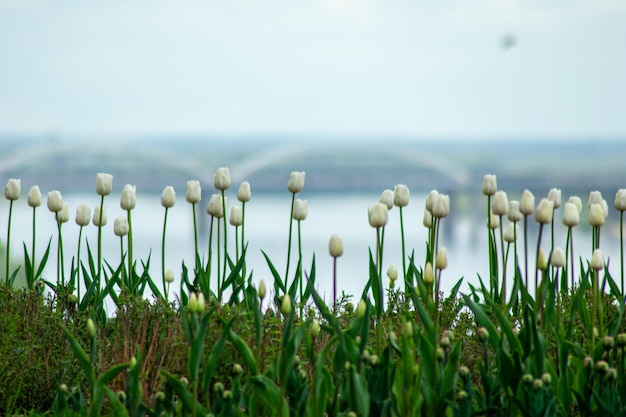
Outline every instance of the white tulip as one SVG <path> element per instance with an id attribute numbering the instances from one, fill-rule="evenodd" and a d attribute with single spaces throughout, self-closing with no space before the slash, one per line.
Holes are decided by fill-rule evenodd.
<path id="1" fill-rule="evenodd" d="M 393 194 L 394 194 L 394 204 L 398 207 L 403 207 L 408 206 L 409 202 L 409 197 L 410 193 L 408 187 L 403 184 L 399 184 L 395 186 Z"/>
<path id="2" fill-rule="evenodd" d="M 80 204 L 77 209 L 76 214 L 75 221 L 77 225 L 82 226 L 86 226 L 90 223 L 91 219 L 91 209 L 88 205 L 82 204 Z"/>
<path id="3" fill-rule="evenodd" d="M 171 208 L 175 205 L 176 195 L 175 190 L 172 186 L 168 186 L 164 188 L 164 189 L 161 196 L 161 205 L 166 208 Z"/>
<path id="4" fill-rule="evenodd" d="M 5 198 L 12 201 L 19 199 L 21 191 L 21 179 L 9 179 L 5 187 Z"/>
<path id="5" fill-rule="evenodd" d="M 288 184 L 288 190 L 294 194 L 299 192 L 303 189 L 305 181 L 305 171 L 301 172 L 291 172 Z"/>
<path id="6" fill-rule="evenodd" d="M 222 196 L 219 194 L 213 194 L 211 197 L 207 206 L 207 213 L 212 216 L 216 218 L 220 218 L 224 217 L 224 211 L 222 201 Z"/>
<path id="7" fill-rule="evenodd" d="M 49 192 L 48 195 L 47 205 L 50 211 L 53 212 L 60 212 L 63 208 L 63 200 L 60 191 L 55 190 Z"/>
<path id="8" fill-rule="evenodd" d="M 112 185 L 113 175 L 106 173 L 98 173 L 96 177 L 96 190 L 97 194 L 101 196 L 105 196 L 110 194 L 112 190 Z"/>
<path id="9" fill-rule="evenodd" d="M 342 238 L 338 235 L 337 234 L 333 234 L 330 239 L 329 244 L 329 252 L 331 256 L 335 258 L 339 257 L 343 255 L 343 242 Z"/>
<path id="10" fill-rule="evenodd" d="M 237 227 L 237 226 L 241 226 L 243 222 L 242 213 L 242 207 L 240 206 L 232 206 L 229 221 L 231 225 Z"/>
<path id="11" fill-rule="evenodd" d="M 102 210 L 102 215 L 101 224 L 100 221 L 100 216 L 101 210 L 100 206 L 95 206 L 92 221 L 95 226 L 105 226 L 107 223 L 107 211 L 105 206 Z"/>
<path id="12" fill-rule="evenodd" d="M 382 193 L 378 202 L 383 204 L 388 208 L 386 209 L 390 210 L 393 208 L 394 202 L 394 195 L 392 190 L 388 189 L 387 189 L 382 192 Z"/>
<path id="13" fill-rule="evenodd" d="M 293 219 L 298 221 L 305 220 L 308 214 L 308 201 L 306 200 L 296 199 L 294 202 Z"/>
<path id="14" fill-rule="evenodd" d="M 34 185 L 35 186 L 32 186 L 28 193 L 27 197 L 28 205 L 31 207 L 38 207 L 41 205 L 42 195 L 40 190 L 38 186 Z"/>
<path id="15" fill-rule="evenodd" d="M 231 183 L 231 179 L 230 172 L 228 167 L 222 167 L 217 169 L 214 175 L 214 184 L 215 188 L 222 191 L 230 188 Z"/>
<path id="16" fill-rule="evenodd" d="M 121 208 L 128 211 L 134 209 L 136 205 L 136 186 L 128 184 L 126 184 L 123 189 L 121 194 L 120 203 Z"/>
<path id="17" fill-rule="evenodd" d="M 240 202 L 244 203 L 250 201 L 251 197 L 251 191 L 249 182 L 245 181 L 246 182 L 242 182 L 238 190 L 237 198 Z"/>
<path id="18" fill-rule="evenodd" d="M 187 202 L 193 204 L 197 203 L 201 201 L 201 189 L 200 182 L 196 180 L 192 180 L 187 182 L 186 193 L 186 198 Z"/>
<path id="19" fill-rule="evenodd" d="M 375 228 L 383 227 L 387 224 L 388 218 L 388 210 L 386 205 L 382 203 L 378 203 L 368 209 L 368 217 L 370 225 Z"/>
<path id="20" fill-rule="evenodd" d="M 485 174 L 483 180 L 482 193 L 485 195 L 493 195 L 496 193 L 497 189 L 497 180 L 496 175 L 492 174 Z"/>

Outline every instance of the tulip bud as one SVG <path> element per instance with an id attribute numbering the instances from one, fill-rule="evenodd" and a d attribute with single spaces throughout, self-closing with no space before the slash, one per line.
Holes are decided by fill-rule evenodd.
<path id="1" fill-rule="evenodd" d="M 96 328 L 94 323 L 92 319 L 90 317 L 87 321 L 87 332 L 88 336 L 92 338 L 95 337 L 96 333 Z"/>
<path id="2" fill-rule="evenodd" d="M 431 190 L 428 195 L 426 199 L 425 204 L 426 210 L 430 212 L 432 215 L 432 210 L 434 202 L 437 198 L 439 194 L 437 190 Z"/>
<path id="3" fill-rule="evenodd" d="M 237 226 L 241 226 L 243 222 L 243 216 L 242 207 L 240 206 L 232 206 L 229 221 L 231 225 L 237 227 Z"/>
<path id="4" fill-rule="evenodd" d="M 250 201 L 251 198 L 251 194 L 250 183 L 246 181 L 245 181 L 243 182 L 242 182 L 238 190 L 237 198 L 240 202 L 244 203 Z"/>
<path id="5" fill-rule="evenodd" d="M 561 190 L 556 188 L 552 188 L 549 192 L 548 195 L 548 199 L 553 202 L 553 206 L 555 210 L 556 209 L 560 208 L 561 204 Z"/>
<path id="6" fill-rule="evenodd" d="M 617 343 L 619 347 L 625 347 L 626 345 L 626 333 L 619 333 L 617 336 Z"/>
<path id="7" fill-rule="evenodd" d="M 409 197 L 410 193 L 408 187 L 403 184 L 397 184 L 394 189 L 394 204 L 398 207 L 403 207 L 408 206 L 409 202 Z"/>
<path id="8" fill-rule="evenodd" d="M 445 247 L 440 247 L 437 252 L 436 255 L 436 261 L 435 263 L 436 269 L 442 270 L 446 269 L 448 262 L 448 257 L 447 248 Z"/>
<path id="9" fill-rule="evenodd" d="M 60 192 L 55 190 L 56 191 L 49 191 L 48 196 L 47 205 L 50 211 L 56 213 L 60 212 L 63 208 L 63 202 L 62 197 Z"/>
<path id="10" fill-rule="evenodd" d="M 406 321 L 404 324 L 402 331 L 403 336 L 407 338 L 412 338 L 413 336 L 413 326 L 411 321 Z"/>
<path id="11" fill-rule="evenodd" d="M 161 205 L 166 208 L 172 208 L 175 204 L 176 194 L 174 189 L 172 186 L 168 186 L 164 188 L 164 189 L 161 196 Z"/>
<path id="12" fill-rule="evenodd" d="M 484 327 L 480 327 L 477 332 L 478 337 L 480 341 L 485 342 L 489 339 L 489 334 L 488 330 Z"/>
<path id="13" fill-rule="evenodd" d="M 381 203 L 378 203 L 368 209 L 368 214 L 370 226 L 376 228 L 383 227 L 387 224 L 388 218 L 388 211 L 387 206 Z"/>
<path id="14" fill-rule="evenodd" d="M 459 376 L 460 376 L 462 380 L 467 381 L 468 379 L 471 375 L 471 373 L 468 367 L 464 365 L 460 365 L 458 369 Z"/>
<path id="15" fill-rule="evenodd" d="M 558 268 L 562 268 L 565 264 L 565 256 L 563 250 L 559 247 L 555 247 L 553 251 L 552 252 L 550 259 L 550 263 L 553 267 Z"/>
<path id="16" fill-rule="evenodd" d="M 213 194 L 210 199 L 206 210 L 208 214 L 216 218 L 222 218 L 224 215 L 224 210 L 222 202 L 222 196 L 219 194 Z"/>
<path id="17" fill-rule="evenodd" d="M 517 222 L 521 220 L 523 216 L 520 210 L 520 205 L 519 201 L 515 200 L 511 200 L 509 204 L 508 220 L 512 222 Z"/>
<path id="18" fill-rule="evenodd" d="M 199 181 L 195 180 L 187 181 L 186 192 L 186 198 L 187 202 L 193 204 L 197 203 L 201 201 L 201 187 Z"/>
<path id="19" fill-rule="evenodd" d="M 544 224 L 548 224 L 552 222 L 554 209 L 553 202 L 547 199 L 548 198 L 544 198 L 540 200 L 535 213 L 535 218 L 538 223 Z"/>
<path id="20" fill-rule="evenodd" d="M 129 224 L 126 216 L 118 216 L 114 221 L 114 234 L 117 236 L 121 237 L 126 236 L 129 232 Z"/>
<path id="21" fill-rule="evenodd" d="M 197 304 L 198 302 L 197 311 L 198 313 L 203 314 L 205 311 L 206 307 L 206 303 L 204 295 L 204 293 L 200 291 L 197 295 Z"/>
<path id="22" fill-rule="evenodd" d="M 426 208 L 424 210 L 423 223 L 424 227 L 429 228 L 431 228 L 433 223 L 432 221 L 433 217 L 431 212 Z"/>
<path id="23" fill-rule="evenodd" d="M 609 368 L 609 366 L 607 362 L 603 360 L 598 360 L 600 361 L 596 362 L 595 367 L 596 371 L 601 374 L 605 374 L 608 372 Z"/>
<path id="24" fill-rule="evenodd" d="M 494 196 L 492 206 L 492 210 L 495 215 L 499 216 L 503 216 L 508 214 L 509 210 L 509 205 L 508 198 L 506 192 L 502 191 L 497 191 Z"/>
<path id="25" fill-rule="evenodd" d="M 19 199 L 21 191 L 21 179 L 9 179 L 5 187 L 5 198 L 12 201 Z"/>
<path id="26" fill-rule="evenodd" d="M 499 216 L 495 215 L 492 210 L 491 212 L 490 210 L 490 216 L 488 220 L 488 227 L 493 230 L 494 230 L 500 227 L 500 220 Z"/>
<path id="27" fill-rule="evenodd" d="M 609 369 L 607 372 L 606 378 L 610 381 L 615 381 L 617 378 L 618 374 L 616 369 L 614 368 L 609 368 Z"/>
<path id="28" fill-rule="evenodd" d="M 491 174 L 485 174 L 483 180 L 482 193 L 485 195 L 493 195 L 496 193 L 497 189 L 497 180 L 495 175 Z"/>
<path id="29" fill-rule="evenodd" d="M 301 172 L 291 172 L 288 184 L 288 191 L 294 194 L 299 192 L 303 189 L 305 181 L 305 171 Z"/>
<path id="30" fill-rule="evenodd" d="M 266 293 L 266 285 L 264 280 L 262 278 L 260 282 L 259 281 L 258 292 L 259 297 L 262 301 L 265 297 Z"/>
<path id="31" fill-rule="evenodd" d="M 243 373 L 243 368 L 240 364 L 236 363 L 234 364 L 233 365 L 233 374 L 237 376 L 242 375 Z"/>
<path id="32" fill-rule="evenodd" d="M 356 311 L 357 318 L 362 319 L 366 316 L 365 315 L 367 307 L 365 300 L 361 299 L 357 307 L 357 313 Z"/>
<path id="33" fill-rule="evenodd" d="M 535 198 L 531 191 L 524 189 L 520 203 L 520 210 L 523 215 L 529 215 L 533 213 L 535 208 Z"/>
<path id="34" fill-rule="evenodd" d="M 595 227 L 599 227 L 603 225 L 605 221 L 604 211 L 601 204 L 597 203 L 592 203 L 589 210 L 589 222 L 591 226 Z"/>
<path id="35" fill-rule="evenodd" d="M 398 268 L 394 264 L 390 265 L 387 271 L 387 275 L 391 282 L 392 281 L 393 282 L 397 280 L 398 276 Z"/>
<path id="36" fill-rule="evenodd" d="M 135 356 L 132 356 L 129 363 L 129 368 L 132 369 L 137 365 L 137 360 Z"/>
<path id="37" fill-rule="evenodd" d="M 60 223 L 65 223 L 69 221 L 69 216 L 70 218 L 69 211 L 69 205 L 67 202 L 63 202 L 63 207 L 61 211 L 57 212 L 57 221 Z"/>
<path id="38" fill-rule="evenodd" d="M 544 373 L 541 378 L 543 383 L 548 386 L 551 385 L 552 379 L 551 374 L 547 373 Z"/>
<path id="39" fill-rule="evenodd" d="M 522 376 L 522 381 L 525 385 L 529 385 L 532 384 L 533 380 L 534 380 L 532 375 L 529 373 L 527 373 Z"/>
<path id="40" fill-rule="evenodd" d="M 88 205 L 82 204 L 78 206 L 76 213 L 75 221 L 77 225 L 82 226 L 86 226 L 90 223 L 91 217 L 91 209 Z"/>
<path id="41" fill-rule="evenodd" d="M 543 271 L 547 269 L 547 260 L 545 252 L 543 249 L 540 249 L 538 254 L 537 263 L 537 269 L 541 270 Z"/>
<path id="42" fill-rule="evenodd" d="M 505 229 L 503 235 L 503 237 L 504 241 L 508 243 L 512 243 L 516 241 L 516 240 L 519 235 L 519 226 L 515 223 L 509 223 Z"/>
<path id="43" fill-rule="evenodd" d="M 386 209 L 390 210 L 393 208 L 394 202 L 394 194 L 392 190 L 388 189 L 387 189 L 382 192 L 382 193 L 378 202 L 383 204 L 388 208 Z"/>
<path id="44" fill-rule="evenodd" d="M 582 200 L 577 196 L 571 196 L 568 201 L 568 202 L 572 203 L 577 207 L 579 215 L 582 211 Z"/>
<path id="45" fill-rule="evenodd" d="M 434 218 L 442 218 L 446 217 L 449 213 L 450 209 L 450 199 L 448 195 L 443 194 L 439 194 L 433 203 L 433 208 L 432 213 Z"/>
<path id="46" fill-rule="evenodd" d="M 613 337 L 609 336 L 605 336 L 603 340 L 603 345 L 606 350 L 609 350 L 613 348 L 615 342 Z"/>
<path id="47" fill-rule="evenodd" d="M 621 211 L 626 211 L 626 189 L 619 189 L 616 194 L 614 205 L 616 210 Z"/>
<path id="48" fill-rule="evenodd" d="M 542 379 L 535 379 L 533 382 L 533 388 L 538 391 L 542 389 L 544 384 L 543 383 Z"/>
<path id="49" fill-rule="evenodd" d="M 343 242 L 342 238 L 338 235 L 337 234 L 333 234 L 330 239 L 329 244 L 329 252 L 332 257 L 336 258 L 342 256 L 343 252 Z"/>
<path id="50" fill-rule="evenodd" d="M 101 196 L 105 196 L 110 194 L 112 190 L 112 185 L 113 175 L 106 173 L 98 173 L 96 177 L 96 190 L 97 194 Z"/>
<path id="51" fill-rule="evenodd" d="M 321 330 L 319 322 L 317 319 L 313 319 L 311 325 L 310 329 L 310 333 L 313 338 L 317 338 L 319 335 Z"/>
<path id="52" fill-rule="evenodd" d="M 290 314 L 292 309 L 292 305 L 290 296 L 289 294 L 285 294 L 282 299 L 281 306 L 281 313 L 286 316 Z"/>
<path id="53" fill-rule="evenodd" d="M 126 184 L 123 189 L 121 194 L 120 205 L 122 209 L 128 211 L 134 209 L 136 205 L 136 186 L 131 186 L 130 184 Z"/>
<path id="54" fill-rule="evenodd" d="M 592 255 L 592 257 L 590 263 L 590 267 L 595 270 L 598 271 L 604 269 L 604 261 L 602 253 L 600 249 L 595 249 Z"/>
<path id="55" fill-rule="evenodd" d="M 442 337 L 440 340 L 439 344 L 442 348 L 446 349 L 450 347 L 451 343 L 450 339 L 447 337 Z"/>
<path id="56" fill-rule="evenodd" d="M 214 177 L 214 186 L 217 190 L 221 190 L 221 191 L 229 189 L 231 184 L 231 179 L 230 172 L 228 167 L 221 167 L 216 170 Z"/>
<path id="57" fill-rule="evenodd" d="M 164 277 L 166 283 L 170 284 L 174 282 L 175 278 L 174 271 L 171 269 L 167 269 Z"/>
<path id="58" fill-rule="evenodd" d="M 35 186 L 32 186 L 28 193 L 27 198 L 28 205 L 31 207 L 38 207 L 41 205 L 41 201 L 42 195 L 38 186 L 34 185 Z"/>
<path id="59" fill-rule="evenodd" d="M 101 209 L 99 205 L 94 208 L 94 212 L 93 216 L 92 221 L 95 226 L 105 226 L 107 222 L 107 213 L 106 208 L 105 206 L 102 210 L 102 218 L 100 221 L 100 215 Z"/>
<path id="60" fill-rule="evenodd" d="M 224 387 L 223 383 L 219 382 L 216 382 L 214 385 L 214 392 L 219 393 L 223 393 L 224 391 Z"/>
<path id="61" fill-rule="evenodd" d="M 294 203 L 294 207 L 292 216 L 294 220 L 301 221 L 306 219 L 308 212 L 308 202 L 307 200 L 295 199 Z"/>
<path id="62" fill-rule="evenodd" d="M 568 227 L 573 227 L 579 224 L 580 218 L 580 213 L 575 203 L 571 202 L 571 198 L 564 206 L 563 219 L 563 224 Z"/>
<path id="63" fill-rule="evenodd" d="M 602 195 L 600 191 L 591 191 L 589 197 L 588 204 L 588 208 L 590 209 L 592 204 L 601 204 L 602 200 L 603 200 Z"/>
<path id="64" fill-rule="evenodd" d="M 190 313 L 196 313 L 198 310 L 198 297 L 196 293 L 191 293 L 188 300 L 187 309 Z"/>
<path id="65" fill-rule="evenodd" d="M 426 285 L 432 285 L 434 282 L 434 276 L 432 264 L 429 262 L 425 265 L 423 273 L 423 280 Z"/>

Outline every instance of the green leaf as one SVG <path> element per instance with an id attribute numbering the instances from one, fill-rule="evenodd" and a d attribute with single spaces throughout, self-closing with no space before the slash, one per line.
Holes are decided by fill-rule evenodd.
<path id="1" fill-rule="evenodd" d="M 106 395 L 109 400 L 109 404 L 116 417 L 128 417 L 129 415 L 127 410 L 120 400 L 116 392 L 109 388 L 105 386 L 103 388 Z"/>
<path id="2" fill-rule="evenodd" d="M 67 328 L 63 324 L 59 324 L 65 334 L 81 366 L 82 367 L 90 388 L 93 388 L 95 384 L 95 374 L 93 369 L 88 355 L 78 343 Z"/>
<path id="3" fill-rule="evenodd" d="M 251 350 L 247 344 L 235 333 L 229 328 L 229 337 L 236 349 L 242 357 L 247 366 L 250 371 L 251 375 L 255 376 L 259 374 L 259 370 L 253 354 Z"/>

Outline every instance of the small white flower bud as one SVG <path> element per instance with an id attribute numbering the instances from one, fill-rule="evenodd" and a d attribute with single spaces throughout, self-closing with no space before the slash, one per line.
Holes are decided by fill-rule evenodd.
<path id="1" fill-rule="evenodd" d="M 582 214 L 582 208 L 583 208 L 582 204 L 582 200 L 577 196 L 571 196 L 568 201 L 569 202 L 575 204 L 576 208 L 577 207 L 579 215 L 581 212 Z"/>
<path id="2" fill-rule="evenodd" d="M 62 197 L 60 191 L 50 191 L 48 194 L 47 206 L 51 212 L 60 212 L 63 208 L 63 202 Z"/>
<path id="3" fill-rule="evenodd" d="M 554 210 L 553 209 L 553 202 L 547 199 L 548 198 L 544 198 L 540 200 L 535 213 L 535 218 L 538 223 L 544 224 L 548 224 L 552 222 Z"/>
<path id="4" fill-rule="evenodd" d="M 69 216 L 70 218 L 69 211 L 69 205 L 67 202 L 63 202 L 63 207 L 61 211 L 57 212 L 57 221 L 60 223 L 65 223 L 69 221 Z"/>
<path id="5" fill-rule="evenodd" d="M 9 179 L 5 187 L 5 198 L 12 201 L 19 199 L 21 191 L 21 179 Z"/>
<path id="6" fill-rule="evenodd" d="M 288 184 L 288 188 L 289 192 L 294 193 L 294 194 L 299 192 L 303 189 L 305 181 L 305 171 L 301 172 L 291 172 Z"/>
<path id="7" fill-rule="evenodd" d="M 186 198 L 187 202 L 193 204 L 197 203 L 201 201 L 201 189 L 200 182 L 196 180 L 187 181 L 186 192 Z"/>
<path id="8" fill-rule="evenodd" d="M 496 191 L 493 201 L 492 206 L 492 210 L 495 215 L 499 216 L 503 216 L 508 214 L 509 210 L 509 205 L 508 198 L 506 192 L 502 191 Z"/>
<path id="9" fill-rule="evenodd" d="M 112 186 L 113 176 L 107 173 L 98 173 L 96 177 L 96 190 L 97 194 L 101 196 L 105 196 L 110 194 L 112 190 Z"/>
<path id="10" fill-rule="evenodd" d="M 600 249 L 595 249 L 592 255 L 592 257 L 590 263 L 590 267 L 595 270 L 598 271 L 604 269 L 604 259 L 602 253 Z"/>
<path id="11" fill-rule="evenodd" d="M 300 221 L 305 220 L 308 214 L 308 202 L 307 200 L 295 199 L 294 204 L 293 214 L 292 215 L 294 220 Z"/>
<path id="12" fill-rule="evenodd" d="M 437 252 L 435 265 L 436 269 L 445 270 L 448 264 L 448 257 L 447 248 L 445 247 L 440 247 Z"/>
<path id="13" fill-rule="evenodd" d="M 231 179 L 230 172 L 228 167 L 221 167 L 216 170 L 214 177 L 214 184 L 215 188 L 222 191 L 230 188 L 231 183 Z"/>
<path id="14" fill-rule="evenodd" d="M 552 252 L 550 259 L 550 263 L 553 267 L 560 268 L 564 266 L 565 264 L 565 256 L 563 250 L 559 247 L 555 247 L 553 251 Z"/>
<path id="15" fill-rule="evenodd" d="M 591 226 L 595 227 L 599 227 L 605 224 L 605 217 L 603 208 L 601 204 L 597 203 L 592 203 L 589 210 L 589 222 Z"/>
<path id="16" fill-rule="evenodd" d="M 621 211 L 626 211 L 626 189 L 619 189 L 616 194 L 614 205 L 616 210 Z"/>
<path id="17" fill-rule="evenodd" d="M 552 188 L 549 192 L 548 195 L 548 199 L 553 202 L 554 209 L 556 209 L 560 208 L 561 204 L 561 190 L 556 188 Z"/>
<path id="18" fill-rule="evenodd" d="M 387 189 L 382 192 L 382 193 L 378 202 L 383 204 L 388 208 L 386 209 L 390 210 L 393 208 L 394 202 L 394 194 L 392 190 L 388 189 Z"/>
<path id="19" fill-rule="evenodd" d="M 432 213 L 434 218 L 442 218 L 446 217 L 449 213 L 450 209 L 450 199 L 448 195 L 443 194 L 439 194 L 433 203 L 433 208 Z"/>
<path id="20" fill-rule="evenodd" d="M 175 205 L 176 195 L 174 188 L 171 186 L 166 186 L 163 191 L 161 197 L 161 205 L 166 208 L 171 208 Z"/>
<path id="21" fill-rule="evenodd" d="M 398 207 L 403 207 L 408 206 L 409 202 L 409 197 L 410 193 L 408 187 L 403 184 L 397 184 L 394 189 L 394 204 Z"/>
<path id="22" fill-rule="evenodd" d="M 337 234 L 333 234 L 330 239 L 329 244 L 329 252 L 331 256 L 335 258 L 338 257 L 342 256 L 343 252 L 343 242 L 342 238 L 338 235 Z"/>
<path id="23" fill-rule="evenodd" d="M 432 285 L 434 282 L 434 276 L 433 267 L 432 265 L 429 261 L 425 266 L 423 273 L 423 280 L 426 285 Z"/>
<path id="24" fill-rule="evenodd" d="M 387 271 L 387 275 L 391 282 L 392 281 L 396 281 L 398 277 L 398 270 L 397 266 L 392 264 L 390 266 Z"/>
<path id="25" fill-rule="evenodd" d="M 165 273 L 164 279 L 166 283 L 170 284 L 174 282 L 175 278 L 175 275 L 173 270 L 171 269 L 167 269 Z"/>
<path id="26" fill-rule="evenodd" d="M 522 194 L 522 197 L 520 203 L 520 210 L 523 215 L 528 215 L 533 214 L 535 207 L 535 198 L 531 191 L 525 189 Z"/>
<path id="27" fill-rule="evenodd" d="M 91 209 L 88 205 L 84 204 L 80 204 L 77 209 L 76 211 L 76 215 L 75 220 L 76 224 L 80 226 L 86 226 L 90 223 L 91 219 Z"/>
<path id="28" fill-rule="evenodd" d="M 115 235 L 120 237 L 125 236 L 129 233 L 129 224 L 126 216 L 118 216 L 114 221 L 114 233 Z"/>
<path id="29" fill-rule="evenodd" d="M 94 212 L 93 216 L 92 221 L 95 226 L 105 226 L 107 223 L 107 211 L 105 206 L 103 210 L 102 211 L 102 215 L 101 224 L 100 221 L 100 215 L 101 209 L 99 205 L 94 208 Z"/>
<path id="30" fill-rule="evenodd" d="M 496 193 L 497 189 L 497 179 L 495 175 L 491 174 L 485 174 L 483 180 L 482 193 L 485 195 L 493 195 Z"/>
<path id="31" fill-rule="evenodd" d="M 520 205 L 519 201 L 515 200 L 511 200 L 509 204 L 508 220 L 512 222 L 517 222 L 521 220 L 523 216 L 520 210 Z"/>
<path id="32" fill-rule="evenodd" d="M 236 227 L 242 225 L 243 221 L 242 207 L 240 206 L 232 206 L 229 221 L 231 225 Z"/>
<path id="33" fill-rule="evenodd" d="M 131 186 L 130 184 L 126 184 L 123 189 L 121 194 L 120 203 L 120 207 L 124 210 L 128 211 L 134 209 L 136 205 L 136 186 Z"/>
<path id="34" fill-rule="evenodd" d="M 432 209 L 434 202 L 437 198 L 439 194 L 437 190 L 431 190 L 428 195 L 426 199 L 425 204 L 426 210 L 432 213 Z"/>
<path id="35" fill-rule="evenodd" d="M 381 203 L 378 203 L 368 209 L 368 215 L 370 226 L 376 228 L 383 227 L 387 224 L 388 218 L 388 211 L 387 206 Z"/>
<path id="36" fill-rule="evenodd" d="M 432 227 L 433 219 L 432 213 L 426 208 L 424 208 L 423 224 L 425 228 L 430 228 Z"/>
<path id="37" fill-rule="evenodd" d="M 500 226 L 500 220 L 499 216 L 495 215 L 492 210 L 491 212 L 490 210 L 490 216 L 488 220 L 488 227 L 493 230 L 498 229 Z"/>
<path id="38" fill-rule="evenodd" d="M 563 224 L 568 227 L 573 227 L 579 224 L 580 220 L 580 214 L 577 207 L 575 203 L 569 201 L 564 204 L 563 215 Z"/>
<path id="39" fill-rule="evenodd" d="M 266 285 L 264 280 L 262 278 L 258 286 L 258 294 L 260 299 L 264 299 L 266 294 Z"/>
<path id="40" fill-rule="evenodd" d="M 28 205 L 31 207 L 39 207 L 41 204 L 42 195 L 40 190 L 38 186 L 34 185 L 35 186 L 32 186 L 28 193 L 27 197 Z"/>
<path id="41" fill-rule="evenodd" d="M 547 265 L 547 260 L 545 252 L 543 249 L 540 249 L 538 254 L 537 263 L 537 268 L 542 271 L 547 269 L 548 263 Z"/>
<path id="42" fill-rule="evenodd" d="M 242 182 L 238 190 L 237 198 L 240 202 L 244 203 L 250 201 L 251 198 L 251 194 L 250 183 L 246 181 L 245 181 L 243 182 Z"/>
<path id="43" fill-rule="evenodd" d="M 516 241 L 516 240 L 519 235 L 519 226 L 515 223 L 509 223 L 505 229 L 503 233 L 503 237 L 504 241 L 508 243 L 512 243 Z"/>
<path id="44" fill-rule="evenodd" d="M 222 196 L 219 194 L 213 194 L 210 199 L 206 210 L 208 214 L 216 218 L 222 218 L 224 215 L 222 200 Z"/>

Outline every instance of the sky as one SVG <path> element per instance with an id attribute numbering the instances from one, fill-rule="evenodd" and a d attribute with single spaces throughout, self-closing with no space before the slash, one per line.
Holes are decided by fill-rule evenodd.
<path id="1" fill-rule="evenodd" d="M 285 136 L 294 135 L 391 136 L 409 138 L 549 138 L 567 140 L 574 138 L 626 138 L 626 1 L 620 0 L 291 0 L 166 1 L 152 0 L 90 2 L 78 1 L 0 0 L 0 134 L 113 135 L 216 135 Z"/>

